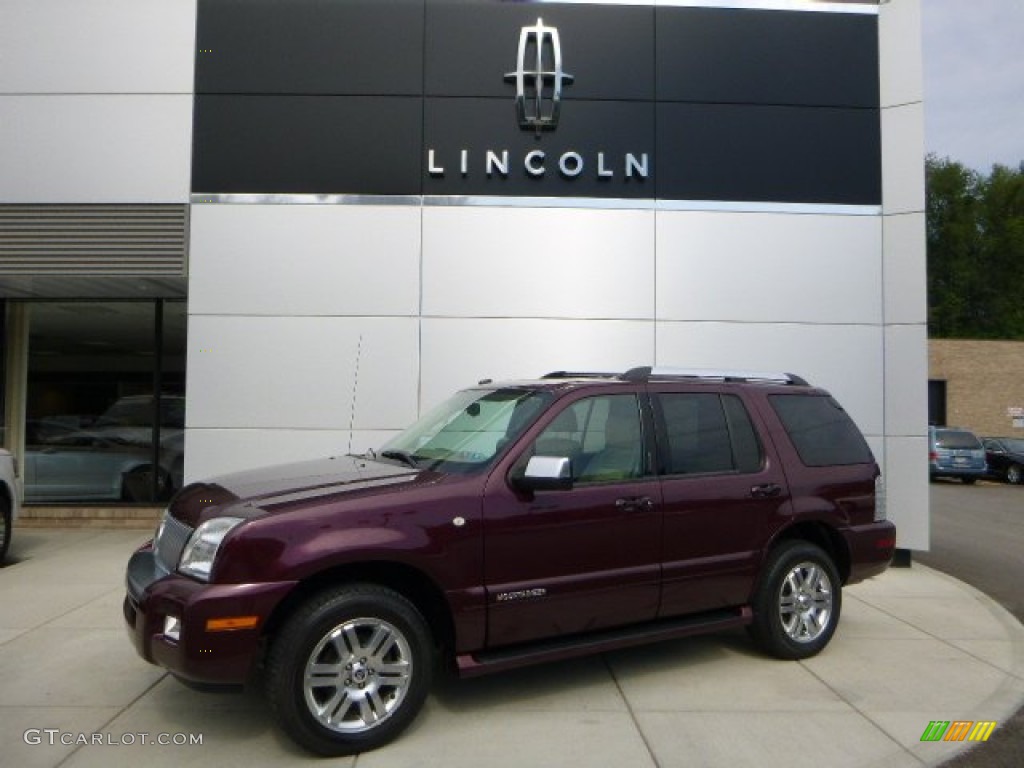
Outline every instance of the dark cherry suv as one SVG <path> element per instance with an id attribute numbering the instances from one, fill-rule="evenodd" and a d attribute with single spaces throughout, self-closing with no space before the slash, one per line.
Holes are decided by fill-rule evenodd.
<path id="1" fill-rule="evenodd" d="M 448 661 L 464 676 L 743 625 L 768 653 L 791 660 L 811 656 L 828 644 L 839 620 L 842 586 L 883 572 L 893 556 L 896 529 L 884 519 L 879 469 L 855 424 L 829 394 L 790 374 L 636 369 L 621 375 L 559 372 L 534 381 L 486 383 L 458 393 L 377 452 L 250 471 L 187 486 L 171 501 L 153 541 L 131 556 L 124 613 L 133 643 L 143 657 L 198 687 L 261 681 L 277 720 L 296 742 L 321 755 L 349 754 L 384 745 L 412 721 L 425 698 L 438 660 Z"/>

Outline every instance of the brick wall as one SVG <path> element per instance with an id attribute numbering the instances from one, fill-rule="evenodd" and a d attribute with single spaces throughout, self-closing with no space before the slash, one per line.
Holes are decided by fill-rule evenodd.
<path id="1" fill-rule="evenodd" d="M 1008 408 L 1024 408 L 1024 342 L 933 339 L 929 341 L 929 379 L 947 381 L 947 425 L 969 428 L 980 435 L 1011 435 L 1024 437 L 1024 427 L 1014 427 Z"/>

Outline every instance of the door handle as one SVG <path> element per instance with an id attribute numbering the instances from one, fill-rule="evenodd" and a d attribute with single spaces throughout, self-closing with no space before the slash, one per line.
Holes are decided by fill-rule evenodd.
<path id="1" fill-rule="evenodd" d="M 644 497 L 629 497 L 617 499 L 615 503 L 616 508 L 626 512 L 633 512 L 640 511 L 645 512 L 654 509 L 654 501 L 649 497 Z"/>
<path id="2" fill-rule="evenodd" d="M 758 485 L 751 487 L 750 495 L 755 498 L 769 498 L 777 496 L 781 494 L 782 490 L 781 486 L 775 483 L 765 483 L 767 484 Z"/>

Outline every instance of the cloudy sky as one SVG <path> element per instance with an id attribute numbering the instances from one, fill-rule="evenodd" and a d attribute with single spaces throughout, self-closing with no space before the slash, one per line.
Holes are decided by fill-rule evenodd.
<path id="1" fill-rule="evenodd" d="M 995 162 L 1017 168 L 1024 159 L 1024 56 L 1021 52 L 1024 41 L 1024 0 L 922 0 L 927 150 L 986 173 Z"/>

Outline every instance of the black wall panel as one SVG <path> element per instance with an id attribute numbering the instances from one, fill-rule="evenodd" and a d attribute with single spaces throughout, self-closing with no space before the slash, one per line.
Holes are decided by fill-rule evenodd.
<path id="1" fill-rule="evenodd" d="M 659 104 L 657 118 L 658 197 L 676 199 L 815 203 L 851 205 L 879 204 L 880 200 L 880 136 L 878 111 L 824 108 L 691 104 Z"/>
<path id="2" fill-rule="evenodd" d="M 199 193 L 219 193 L 418 194 L 421 165 L 422 125 L 420 99 L 392 97 L 197 95 L 195 102 L 192 189 Z"/>
<path id="3" fill-rule="evenodd" d="M 423 24 L 425 0 L 203 0 L 199 2 L 197 33 L 196 93 L 415 95 L 422 94 Z"/>
<path id="4" fill-rule="evenodd" d="M 855 204 L 880 204 L 881 192 L 877 16 L 863 14 L 458 0 L 199 0 L 192 189 L 197 193 L 431 194 L 647 198 Z M 563 89 L 560 125 L 540 133 L 519 127 L 514 103 L 515 87 L 504 75 L 515 70 L 520 29 L 540 19 L 559 30 L 565 72 L 575 79 Z M 523 169 L 523 156 L 534 148 L 546 152 L 546 173 L 538 180 Z M 569 150 L 584 158 L 584 171 L 573 179 L 558 171 L 558 157 Z M 510 153 L 509 175 L 484 173 L 486 151 Z M 625 154 L 648 157 L 648 176 L 624 178 Z M 597 177 L 597 153 L 603 153 L 612 178 Z M 468 173 L 459 171 L 461 150 L 469 152 Z M 445 174 L 428 172 L 430 151 Z"/>
<path id="5" fill-rule="evenodd" d="M 879 87 L 877 17 L 849 14 L 661 7 L 657 15 L 657 96 L 659 100 L 718 103 L 824 106 L 878 107 Z"/>

